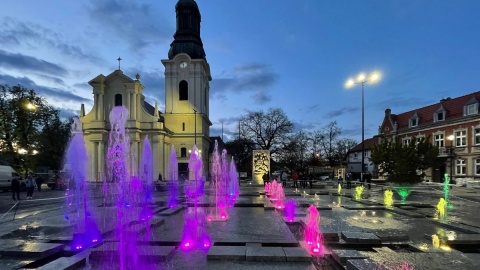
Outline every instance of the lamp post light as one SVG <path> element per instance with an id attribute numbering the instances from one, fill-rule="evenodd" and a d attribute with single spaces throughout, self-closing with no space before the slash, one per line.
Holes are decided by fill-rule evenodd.
<path id="1" fill-rule="evenodd" d="M 363 183 L 364 163 L 365 154 L 364 143 L 364 86 L 366 82 L 373 83 L 378 82 L 380 78 L 380 74 L 376 72 L 371 73 L 368 77 L 363 73 L 359 74 L 356 79 L 351 78 L 347 80 L 346 84 L 344 85 L 348 88 L 352 87 L 356 84 L 361 84 L 362 86 L 362 101 L 361 105 L 362 109 L 362 144 L 361 171 L 361 180 Z"/>
<path id="2" fill-rule="evenodd" d="M 453 134 L 451 136 L 450 134 L 447 138 L 450 142 L 449 156 L 450 160 L 450 175 L 449 177 L 451 182 L 452 180 L 453 172 L 453 168 L 454 150 L 453 144 L 454 138 L 455 138 Z"/>

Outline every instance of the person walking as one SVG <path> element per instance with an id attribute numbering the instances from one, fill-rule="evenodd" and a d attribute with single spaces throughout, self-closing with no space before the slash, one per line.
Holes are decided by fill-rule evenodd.
<path id="1" fill-rule="evenodd" d="M 27 192 L 27 199 L 32 199 L 35 187 L 36 187 L 36 183 L 33 177 L 33 175 L 34 174 L 30 173 L 25 181 Z"/>
<path id="2" fill-rule="evenodd" d="M 286 187 L 287 180 L 287 176 L 288 177 L 286 172 L 284 170 L 281 175 L 282 187 Z"/>
<path id="3" fill-rule="evenodd" d="M 368 187 L 368 189 L 371 189 L 371 185 L 372 175 L 370 172 L 366 172 L 368 173 L 365 173 L 364 177 L 367 183 Z"/>
<path id="4" fill-rule="evenodd" d="M 347 173 L 346 177 L 347 185 L 347 189 L 351 189 L 351 183 L 352 177 L 351 173 Z"/>
<path id="5" fill-rule="evenodd" d="M 298 188 L 298 174 L 295 172 L 292 173 L 293 186 L 294 188 Z"/>
<path id="6" fill-rule="evenodd" d="M 21 187 L 20 182 L 18 177 L 14 177 L 11 182 L 12 198 L 14 200 L 21 200 L 20 195 L 20 189 Z"/>
<path id="7" fill-rule="evenodd" d="M 37 175 L 35 179 L 36 184 L 37 188 L 37 189 L 40 193 L 41 189 L 41 185 L 43 184 L 43 178 L 39 175 Z"/>

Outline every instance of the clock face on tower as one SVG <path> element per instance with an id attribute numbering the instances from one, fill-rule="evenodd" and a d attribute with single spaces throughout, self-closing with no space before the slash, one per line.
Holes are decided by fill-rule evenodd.
<path id="1" fill-rule="evenodd" d="M 187 63 L 185 61 L 181 61 L 183 62 L 180 62 L 180 68 L 186 68 L 187 67 Z"/>

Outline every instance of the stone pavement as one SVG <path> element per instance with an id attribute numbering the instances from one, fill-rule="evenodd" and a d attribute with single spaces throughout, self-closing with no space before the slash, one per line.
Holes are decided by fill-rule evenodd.
<path id="1" fill-rule="evenodd" d="M 354 189 L 343 189 L 338 195 L 337 186 L 331 182 L 315 183 L 313 188 L 301 189 L 285 188 L 286 199 L 293 199 L 299 204 L 293 223 L 285 220 L 283 211 L 274 208 L 274 204 L 259 185 L 242 184 L 240 196 L 233 207 L 227 209 L 228 221 L 205 222 L 205 228 L 211 240 L 211 246 L 206 250 L 183 251 L 180 247 L 186 214 L 192 212 L 194 204 L 183 199 L 181 205 L 175 208 L 166 208 L 166 192 L 155 192 L 154 202 L 150 207 L 154 215 L 148 228 L 142 227 L 142 223 L 133 219 L 129 223 L 129 230 L 135 230 L 141 237 L 135 247 L 138 253 L 137 261 L 131 263 L 143 269 L 399 269 L 408 266 L 418 269 L 480 269 L 480 190 L 474 188 L 454 187 L 451 191 L 446 218 L 435 218 L 435 207 L 443 195 L 441 186 L 424 184 L 415 187 L 404 203 L 396 193 L 394 207 L 386 208 L 383 204 L 383 186 L 374 186 L 371 190 L 365 189 L 361 200 L 354 200 Z M 116 217 L 114 204 L 105 200 L 97 190 L 90 200 L 104 241 L 88 249 L 75 251 L 69 248 L 74 229 L 81 222 L 70 213 L 61 204 L 27 212 L 20 218 L 13 220 L 10 213 L 0 220 L 0 269 L 120 269 L 117 248 L 119 244 L 115 231 Z M 324 252 L 320 255 L 311 255 L 307 250 L 303 241 L 303 230 L 308 205 L 314 205 L 320 212 L 320 229 L 324 235 Z M 200 200 L 199 215 L 210 212 L 212 187 L 206 186 L 206 195 Z M 0 200 L 8 210 L 13 203 L 7 199 L 10 194 L 1 194 Z M 433 246 L 432 235 L 439 236 L 439 247 Z"/>

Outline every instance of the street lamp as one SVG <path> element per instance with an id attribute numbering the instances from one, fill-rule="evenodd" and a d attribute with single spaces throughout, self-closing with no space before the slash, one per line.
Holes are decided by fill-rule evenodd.
<path id="1" fill-rule="evenodd" d="M 449 175 L 450 181 L 452 181 L 453 169 L 453 165 L 454 149 L 453 144 L 454 138 L 455 138 L 453 134 L 451 136 L 450 134 L 447 138 L 450 142 L 450 149 L 449 153 L 450 159 L 450 177 Z"/>
<path id="2" fill-rule="evenodd" d="M 363 73 L 359 74 L 356 79 L 351 78 L 347 80 L 346 85 L 345 83 L 346 88 L 348 88 L 352 87 L 356 84 L 361 84 L 362 86 L 362 148 L 361 169 L 361 180 L 363 183 L 364 163 L 364 110 L 364 84 L 368 82 L 373 83 L 374 83 L 380 80 L 380 73 L 376 72 L 371 73 L 368 77 Z"/>
<path id="3" fill-rule="evenodd" d="M 196 115 L 197 111 L 194 109 L 193 108 L 194 114 L 194 119 L 195 117 L 194 122 L 194 130 L 195 128 L 194 133 L 194 142 L 196 146 Z"/>

